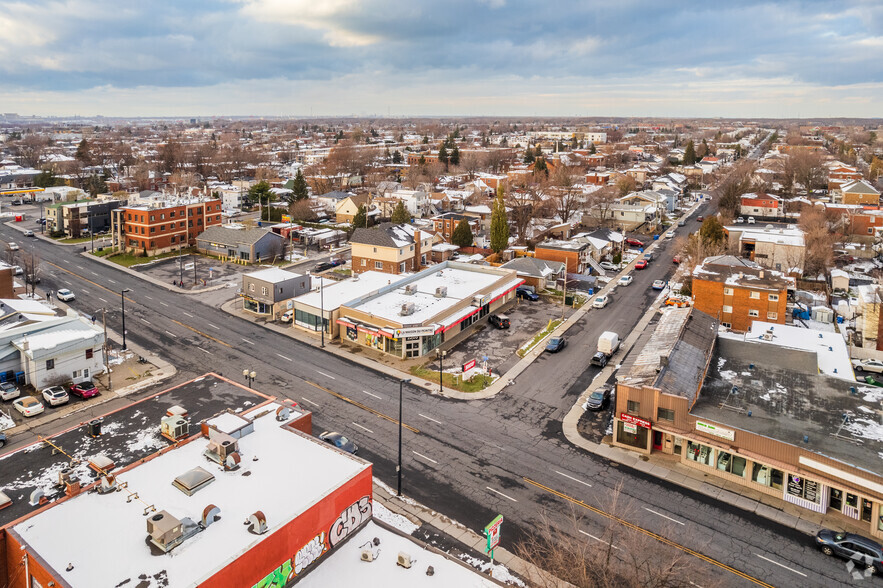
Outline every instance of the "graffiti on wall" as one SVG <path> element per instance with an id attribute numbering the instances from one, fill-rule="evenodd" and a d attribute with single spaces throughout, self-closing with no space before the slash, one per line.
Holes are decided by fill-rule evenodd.
<path id="1" fill-rule="evenodd" d="M 364 496 L 345 510 L 332 525 L 329 531 L 329 540 L 332 548 L 334 547 L 362 524 L 371 518 L 372 508 L 371 502 L 369 496 Z"/>

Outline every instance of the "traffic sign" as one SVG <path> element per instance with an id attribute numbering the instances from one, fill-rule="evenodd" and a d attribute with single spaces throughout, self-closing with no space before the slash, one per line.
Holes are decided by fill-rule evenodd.
<path id="1" fill-rule="evenodd" d="M 485 531 L 487 538 L 487 551 L 492 553 L 494 548 L 498 545 L 500 541 L 501 525 L 503 521 L 503 515 L 499 515 L 494 519 L 485 527 Z"/>

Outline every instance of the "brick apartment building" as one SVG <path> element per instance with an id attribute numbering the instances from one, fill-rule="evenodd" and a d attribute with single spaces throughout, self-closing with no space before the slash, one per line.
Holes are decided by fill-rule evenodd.
<path id="1" fill-rule="evenodd" d="M 156 201 L 146 204 L 122 207 L 112 211 L 112 228 L 114 243 L 123 250 L 132 252 L 147 251 L 154 255 L 174 250 L 181 246 L 196 246 L 196 237 L 209 227 L 222 225 L 222 201 L 218 199 L 173 198 L 165 201 Z"/>
<path id="2" fill-rule="evenodd" d="M 581 273 L 585 272 L 588 265 L 588 258 L 591 254 L 591 248 L 590 244 L 586 242 L 551 240 L 535 245 L 535 258 L 542 260 L 566 263 L 566 271 L 569 273 Z"/>
<path id="3" fill-rule="evenodd" d="M 718 319 L 722 325 L 739 332 L 748 332 L 755 320 L 785 325 L 788 290 L 796 287 L 794 279 L 776 271 L 763 268 L 751 261 L 729 255 L 706 258 L 693 272 L 692 290 L 696 309 Z"/>
<path id="4" fill-rule="evenodd" d="M 473 216 L 455 212 L 448 212 L 432 218 L 433 228 L 436 232 L 443 237 L 446 242 L 450 242 L 454 231 L 461 221 L 465 219 L 470 225 L 472 232 L 475 233 L 480 230 L 480 222 Z"/>
<path id="5" fill-rule="evenodd" d="M 356 228 L 350 240 L 352 247 L 352 268 L 354 273 L 360 273 L 372 270 L 392 274 L 398 274 L 418 271 L 426 265 L 431 253 L 433 235 L 410 225 L 397 225 L 390 223 L 383 223 L 371 228 Z"/>

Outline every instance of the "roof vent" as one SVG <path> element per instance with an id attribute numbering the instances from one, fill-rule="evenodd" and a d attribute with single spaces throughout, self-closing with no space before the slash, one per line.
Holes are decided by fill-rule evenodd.
<path id="1" fill-rule="evenodd" d="M 282 422 L 286 421 L 290 416 L 290 408 L 286 406 L 280 406 L 276 411 L 276 417 L 275 417 L 277 421 Z"/>
<path id="2" fill-rule="evenodd" d="M 251 514 L 246 522 L 249 532 L 259 535 L 266 533 L 268 529 L 266 518 L 262 511 L 258 510 Z"/>
<path id="3" fill-rule="evenodd" d="M 206 528 L 213 523 L 217 521 L 220 517 L 220 510 L 217 506 L 213 504 L 209 504 L 204 508 L 201 519 L 201 524 L 203 528 Z"/>
<path id="4" fill-rule="evenodd" d="M 186 417 L 178 415 L 174 415 L 164 417 L 161 422 L 161 435 L 174 442 L 189 435 L 189 422 Z"/>
<path id="5" fill-rule="evenodd" d="M 445 286 L 441 286 L 436 288 L 435 295 L 436 298 L 445 298 L 447 295 L 447 287 Z"/>
<path id="6" fill-rule="evenodd" d="M 405 286 L 404 290 L 404 294 L 407 295 L 412 295 L 416 294 L 417 290 L 417 286 L 414 284 L 410 284 Z"/>
<path id="7" fill-rule="evenodd" d="M 400 316 L 407 316 L 411 315 L 415 312 L 416 308 L 414 303 L 409 302 L 409 303 L 402 304 L 400 312 Z"/>
<path id="8" fill-rule="evenodd" d="M 189 496 L 191 496 L 214 481 L 215 477 L 211 473 L 200 467 L 196 467 L 175 478 L 171 484 Z"/>

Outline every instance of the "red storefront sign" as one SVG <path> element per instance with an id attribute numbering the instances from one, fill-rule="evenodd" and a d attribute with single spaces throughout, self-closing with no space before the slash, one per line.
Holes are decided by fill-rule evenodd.
<path id="1" fill-rule="evenodd" d="M 620 420 L 627 423 L 649 429 L 652 427 L 650 421 L 624 413 L 621 413 Z"/>
<path id="2" fill-rule="evenodd" d="M 462 365 L 462 371 L 465 372 L 475 367 L 477 363 L 475 359 L 474 359 Z"/>

